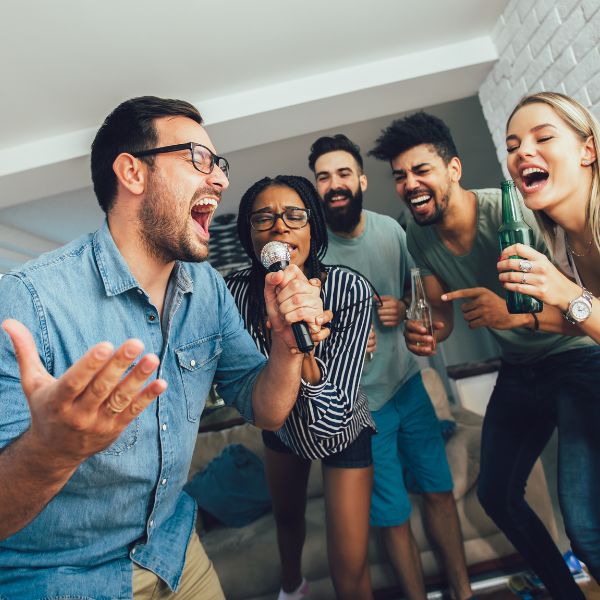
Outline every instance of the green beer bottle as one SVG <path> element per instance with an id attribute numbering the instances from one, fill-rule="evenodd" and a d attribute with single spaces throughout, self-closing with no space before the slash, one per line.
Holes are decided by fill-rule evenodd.
<path id="1" fill-rule="evenodd" d="M 520 202 L 518 198 L 514 182 L 510 180 L 506 180 L 501 183 L 502 195 L 502 224 L 498 232 L 501 253 L 507 247 L 517 243 L 533 246 L 533 234 L 531 229 L 523 219 Z M 506 290 L 506 299 L 508 312 L 512 314 L 533 313 L 541 312 L 543 308 L 543 302 L 531 296 Z M 510 258 L 517 259 L 521 257 L 513 254 Z"/>

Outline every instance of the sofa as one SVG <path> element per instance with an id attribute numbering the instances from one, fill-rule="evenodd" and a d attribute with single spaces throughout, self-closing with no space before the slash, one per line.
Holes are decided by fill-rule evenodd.
<path id="1" fill-rule="evenodd" d="M 447 396 L 438 374 L 432 369 L 423 369 L 423 379 L 439 418 L 456 421 L 456 429 L 445 445 L 454 481 L 454 493 L 463 536 L 467 563 L 471 572 L 481 565 L 505 557 L 514 558 L 515 550 L 484 512 L 477 499 L 476 486 L 479 470 L 479 455 L 482 417 L 462 408 L 449 406 Z M 279 564 L 274 521 L 270 512 L 244 527 L 216 527 L 205 532 L 198 526 L 202 542 L 220 578 L 226 598 L 230 600 L 275 600 L 279 587 Z M 309 580 L 311 588 L 310 598 L 314 600 L 335 598 L 333 587 L 328 574 L 323 493 L 320 461 L 314 461 L 310 473 L 306 514 L 307 530 L 303 554 L 303 574 Z M 264 456 L 260 430 L 249 424 L 239 424 L 214 431 L 203 431 L 199 433 L 190 471 L 190 478 L 201 470 L 229 444 L 242 444 L 260 457 Z M 527 498 L 556 540 L 557 530 L 542 465 L 538 460 L 527 485 Z M 385 590 L 397 585 L 378 530 L 372 528 L 368 551 L 373 590 Z M 423 528 L 419 497 L 410 495 L 413 506 L 411 525 L 420 550 L 425 578 L 430 580 L 443 572 Z"/>

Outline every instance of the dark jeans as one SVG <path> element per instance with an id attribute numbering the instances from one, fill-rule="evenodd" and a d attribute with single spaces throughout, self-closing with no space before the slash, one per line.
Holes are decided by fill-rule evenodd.
<path id="1" fill-rule="evenodd" d="M 557 426 L 558 430 L 558 465 L 559 499 L 566 530 L 576 555 L 584 561 L 596 581 L 600 581 L 600 346 L 594 346 L 557 354 L 533 365 L 514 365 L 503 363 L 485 415 L 482 435 L 481 466 L 478 488 L 480 502 L 486 511 L 539 576 L 555 600 L 584 600 L 584 596 L 575 583 L 558 550 L 544 526 L 524 499 L 526 482 L 534 464 Z"/>

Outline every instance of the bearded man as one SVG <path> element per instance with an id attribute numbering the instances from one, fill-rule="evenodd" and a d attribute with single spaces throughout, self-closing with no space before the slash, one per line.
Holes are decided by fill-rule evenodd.
<path id="1" fill-rule="evenodd" d="M 362 208 L 363 193 L 368 188 L 359 147 L 341 133 L 331 137 L 320 137 L 311 147 L 309 166 L 315 175 L 317 189 L 322 200 L 329 232 L 329 243 L 325 261 L 329 264 L 342 264 L 356 270 L 369 279 L 379 293 L 382 301 L 377 310 L 361 384 L 378 431 L 372 438 L 374 480 L 371 504 L 371 525 L 381 527 L 390 559 L 407 598 L 411 600 L 424 600 L 426 595 L 419 552 L 409 522 L 411 506 L 404 480 L 404 471 L 408 471 L 424 499 L 424 517 L 433 542 L 440 550 L 454 598 L 464 600 L 473 597 L 466 569 L 461 533 L 452 492 L 453 484 L 438 423 L 415 360 L 406 347 L 401 326 L 409 304 L 410 269 L 414 264 L 408 252 L 404 230 L 393 219 Z"/>
<path id="2" fill-rule="evenodd" d="M 195 532 L 196 502 L 183 492 L 205 400 L 214 379 L 221 396 L 260 428 L 279 430 L 296 401 L 304 355 L 296 352 L 291 323 L 304 319 L 317 336 L 323 307 L 318 292 L 295 265 L 265 277 L 265 300 L 271 334 L 272 356 L 267 360 L 258 352 L 220 275 L 207 262 L 210 221 L 228 184 L 229 163 L 216 152 L 197 109 L 187 102 L 142 96 L 122 103 L 107 117 L 92 143 L 91 168 L 95 194 L 107 218 L 100 229 L 14 270 L 0 280 L 0 321 L 9 337 L 0 335 L 0 480 L 6 483 L 0 487 L 0 596 L 17 600 L 72 598 L 164 598 L 220 600 L 224 598 L 216 573 Z"/>

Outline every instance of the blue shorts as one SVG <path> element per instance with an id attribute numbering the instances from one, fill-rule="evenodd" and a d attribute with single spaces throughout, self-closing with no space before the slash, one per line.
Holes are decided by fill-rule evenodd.
<path id="1" fill-rule="evenodd" d="M 408 380 L 380 410 L 371 413 L 378 431 L 372 438 L 372 447 L 374 467 L 374 478 L 370 517 L 371 526 L 388 527 L 404 524 L 410 516 L 411 506 L 405 482 L 405 470 L 420 492 L 447 492 L 452 490 L 453 484 L 438 420 L 419 373 Z"/>

